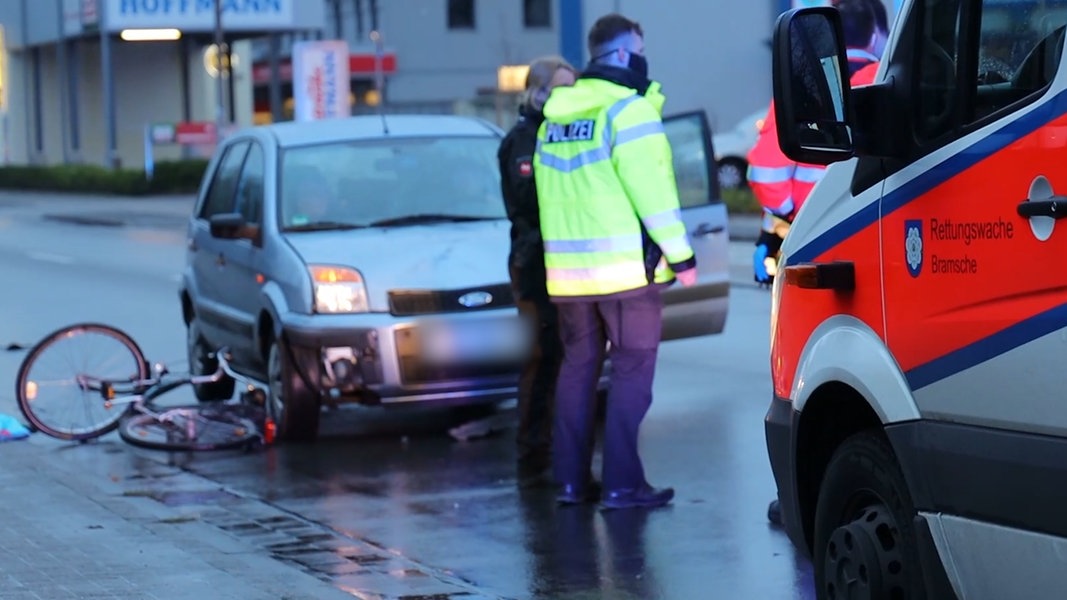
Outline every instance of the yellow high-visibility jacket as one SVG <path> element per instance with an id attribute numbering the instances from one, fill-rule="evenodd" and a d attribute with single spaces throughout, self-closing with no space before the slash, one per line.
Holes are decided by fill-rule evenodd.
<path id="1" fill-rule="evenodd" d="M 544 108 L 545 120 L 539 130 L 534 166 L 542 235 L 544 239 L 548 294 L 557 300 L 614 294 L 674 280 L 674 272 L 693 268 L 696 262 L 681 215 L 670 147 L 660 115 L 665 98 L 653 82 L 644 94 L 615 81 L 585 74 L 571 87 L 555 87 Z"/>

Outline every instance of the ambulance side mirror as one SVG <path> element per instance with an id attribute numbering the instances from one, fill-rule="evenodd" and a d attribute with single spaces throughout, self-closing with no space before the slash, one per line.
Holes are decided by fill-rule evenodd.
<path id="1" fill-rule="evenodd" d="M 827 164 L 852 158 L 855 150 L 849 116 L 849 71 L 840 18 L 837 8 L 827 7 L 788 10 L 779 17 L 774 34 L 773 75 L 775 114 L 780 147 L 786 155 L 796 161 L 815 164 Z"/>

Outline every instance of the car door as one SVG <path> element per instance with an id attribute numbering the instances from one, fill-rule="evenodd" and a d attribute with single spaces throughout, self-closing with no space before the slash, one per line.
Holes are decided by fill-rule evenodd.
<path id="1" fill-rule="evenodd" d="M 710 129 L 704 111 L 698 111 L 664 117 L 664 130 L 670 142 L 682 214 L 696 258 L 698 275 L 696 285 L 686 288 L 677 283 L 664 290 L 663 339 L 668 340 L 720 333 L 724 327 L 728 309 L 729 275 L 727 211 L 719 193 Z"/>
<path id="2" fill-rule="evenodd" d="M 1067 221 L 1061 220 L 1067 187 L 1067 107 L 1061 62 L 1067 1 L 927 0 L 914 6 L 900 38 L 914 42 L 895 49 L 889 68 L 896 81 L 914 81 L 909 157 L 889 162 L 880 208 L 887 344 L 900 366 L 925 423 L 905 439 L 894 439 L 899 452 L 906 452 L 918 510 L 934 515 L 939 544 L 945 544 L 966 598 L 1051 597 L 1062 595 L 1067 560 L 1052 536 L 1067 537 L 1062 503 L 1067 494 L 1067 408 L 1064 404 L 1063 357 L 1067 351 L 1067 281 L 1061 267 L 1067 254 Z M 940 512 L 967 518 L 939 519 Z"/>
<path id="3" fill-rule="evenodd" d="M 233 255 L 231 248 L 240 242 L 235 240 L 213 237 L 210 230 L 210 218 L 216 215 L 236 212 L 236 192 L 249 143 L 245 140 L 231 143 L 225 148 L 191 228 L 191 240 L 189 244 L 190 261 L 195 288 L 193 298 L 196 314 L 205 337 L 212 345 L 236 348 L 247 333 L 238 312 L 231 305 L 233 295 L 231 279 L 232 270 L 227 267 L 228 255 Z"/>
<path id="4" fill-rule="evenodd" d="M 262 232 L 265 192 L 266 159 L 264 148 L 259 141 L 250 141 L 236 188 L 235 212 L 240 213 L 244 219 L 246 231 L 251 235 L 230 241 L 223 250 L 227 283 L 223 295 L 226 308 L 231 309 L 228 313 L 233 322 L 235 332 L 238 336 L 231 347 L 234 351 L 236 361 L 242 365 L 256 365 L 261 359 L 253 341 L 256 320 L 262 305 L 260 294 L 261 279 L 263 275 L 263 238 Z"/>

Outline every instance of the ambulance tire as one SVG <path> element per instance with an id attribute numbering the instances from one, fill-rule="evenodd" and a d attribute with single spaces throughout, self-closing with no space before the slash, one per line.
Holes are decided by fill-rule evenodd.
<path id="1" fill-rule="evenodd" d="M 834 453 L 826 470 L 819 493 L 816 510 L 813 554 L 817 599 L 859 598 L 887 598 L 913 600 L 925 598 L 918 546 L 913 522 L 916 512 L 904 478 L 889 443 L 880 432 L 861 432 L 845 440 Z"/>

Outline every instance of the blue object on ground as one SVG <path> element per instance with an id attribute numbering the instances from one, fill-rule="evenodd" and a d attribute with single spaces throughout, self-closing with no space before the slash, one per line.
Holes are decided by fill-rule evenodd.
<path id="1" fill-rule="evenodd" d="M 30 431 L 18 421 L 14 418 L 6 415 L 0 414 L 0 442 L 23 439 L 30 435 Z"/>

